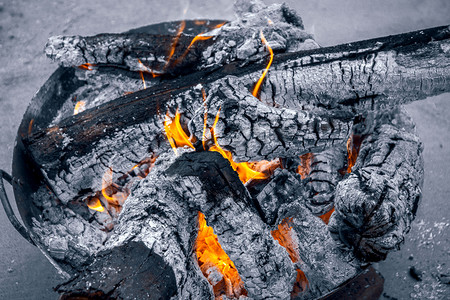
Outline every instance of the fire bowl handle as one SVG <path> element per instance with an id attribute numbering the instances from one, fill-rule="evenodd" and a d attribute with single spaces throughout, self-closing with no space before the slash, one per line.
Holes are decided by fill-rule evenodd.
<path id="1" fill-rule="evenodd" d="M 49 261 L 57 270 L 60 275 L 65 279 L 70 279 L 71 275 L 64 271 L 59 265 L 49 254 L 44 248 L 43 246 L 39 244 L 33 234 L 25 227 L 21 224 L 15 215 L 8 198 L 5 189 L 4 185 L 3 180 L 5 180 L 12 186 L 13 179 L 11 175 L 0 169 L 0 197 L 2 205 L 8 218 L 10 222 L 19 233 L 29 242 L 40 250 Z"/>
<path id="2" fill-rule="evenodd" d="M 29 242 L 33 245 L 36 246 L 36 245 L 31 237 L 29 232 L 19 221 L 15 215 L 8 198 L 5 189 L 4 185 L 3 180 L 5 180 L 12 186 L 13 179 L 11 175 L 0 169 L 0 199 L 6 214 L 10 222 L 17 231 Z"/>

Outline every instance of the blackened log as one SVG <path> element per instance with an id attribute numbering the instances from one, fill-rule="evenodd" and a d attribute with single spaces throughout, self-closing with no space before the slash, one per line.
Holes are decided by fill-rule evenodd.
<path id="1" fill-rule="evenodd" d="M 68 281 L 58 286 L 56 289 L 59 293 L 63 294 L 60 299 L 151 299 L 157 300 L 162 299 L 169 299 L 177 293 L 175 278 L 172 268 L 165 263 L 163 258 L 155 253 L 141 242 L 131 242 L 109 250 L 103 251 L 91 258 L 91 263 L 82 271 Z"/>
<path id="2" fill-rule="evenodd" d="M 123 35 L 111 34 L 103 34 L 92 37 L 68 36 L 59 36 L 50 38 L 46 47 L 47 56 L 66 67 L 84 64 L 93 64 L 100 66 L 107 64 L 135 71 L 147 71 L 138 59 L 152 72 L 159 74 L 179 75 L 206 68 L 216 68 L 232 61 L 239 60 L 243 61 L 256 60 L 264 56 L 264 50 L 258 37 L 262 30 L 272 48 L 276 52 L 289 52 L 320 47 L 312 39 L 312 35 L 305 31 L 300 16 L 285 4 L 275 4 L 267 6 L 260 2 L 256 6 L 254 1 L 250 4 L 242 1 L 234 6 L 239 18 L 228 23 L 217 21 L 209 21 L 205 24 L 189 21 L 173 22 L 169 36 L 154 35 L 152 30 L 143 35 L 141 29 L 139 34 L 129 32 Z M 213 38 L 208 40 L 194 40 L 194 36 L 203 33 L 203 38 L 208 37 Z M 154 24 L 148 28 L 159 28 L 163 24 Z"/>
<path id="3" fill-rule="evenodd" d="M 352 173 L 337 185 L 335 193 L 335 211 L 331 217 L 329 228 L 334 238 L 344 246 L 352 249 L 359 258 L 369 261 L 377 261 L 385 258 L 388 252 L 398 248 L 404 239 L 404 235 L 409 231 L 410 225 L 415 216 L 420 197 L 424 174 L 422 153 L 423 146 L 415 132 L 414 124 L 404 110 L 398 109 L 388 113 L 378 113 L 373 117 L 374 123 L 373 133 L 369 135 L 363 140 L 356 164 L 352 169 Z"/>

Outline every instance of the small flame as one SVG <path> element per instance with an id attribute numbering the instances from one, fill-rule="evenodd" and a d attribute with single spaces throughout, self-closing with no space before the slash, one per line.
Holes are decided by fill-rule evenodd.
<path id="1" fill-rule="evenodd" d="M 214 25 L 214 29 L 220 28 L 221 27 L 227 23 L 226 20 L 225 22 L 221 22 L 223 23 L 217 24 L 215 27 Z"/>
<path id="2" fill-rule="evenodd" d="M 86 102 L 84 101 L 78 101 L 75 106 L 74 111 L 74 113 L 72 114 L 77 115 L 79 113 L 83 112 L 86 108 L 85 109 Z"/>
<path id="3" fill-rule="evenodd" d="M 203 128 L 202 141 L 203 149 L 206 150 L 206 145 L 207 137 L 206 139 L 207 124 L 208 114 L 207 116 L 208 110 L 206 100 L 206 94 L 204 89 L 202 87 L 202 93 L 204 108 L 204 124 Z"/>
<path id="4" fill-rule="evenodd" d="M 226 294 L 227 297 L 234 297 L 238 298 L 242 295 L 247 295 L 247 292 L 244 287 L 244 284 L 233 262 L 221 247 L 217 236 L 214 232 L 213 228 L 207 225 L 204 214 L 200 212 L 198 214 L 198 219 L 199 229 L 196 242 L 196 253 L 200 269 L 209 282 L 214 287 L 220 283 L 222 283 L 227 287 L 223 290 L 214 288 L 216 299 L 219 299 L 221 295 Z M 214 270 L 215 269 L 221 273 L 223 277 L 219 281 L 213 276 L 209 276 Z"/>
<path id="5" fill-rule="evenodd" d="M 274 55 L 272 49 L 265 38 L 262 31 L 260 31 L 260 37 L 263 43 L 267 48 L 270 54 L 270 59 L 268 64 L 259 80 L 257 82 L 253 90 L 252 94 L 253 96 L 258 98 L 258 93 L 259 95 L 261 85 L 272 63 Z"/>
<path id="6" fill-rule="evenodd" d="M 157 74 L 151 69 L 145 65 L 144 65 L 140 59 L 138 59 L 138 63 L 141 70 L 139 71 L 142 81 L 143 81 L 144 89 L 146 89 L 146 83 L 144 77 L 143 72 L 149 73 L 151 74 L 153 78 L 160 76 L 160 74 Z"/>
<path id="7" fill-rule="evenodd" d="M 298 250 L 298 246 L 296 242 L 293 237 L 292 229 L 291 224 L 293 220 L 292 218 L 286 218 L 278 225 L 278 229 L 271 231 L 273 238 L 278 241 L 280 245 L 284 247 L 287 251 L 290 258 L 293 263 L 297 263 L 301 260 L 299 254 Z M 307 289 L 309 284 L 306 276 L 302 270 L 297 269 L 297 274 L 295 283 L 292 291 L 291 296 L 295 298 L 299 293 L 303 292 Z"/>
<path id="8" fill-rule="evenodd" d="M 251 168 L 252 163 L 247 162 L 237 163 L 232 159 L 232 155 L 230 151 L 225 151 L 227 150 L 222 149 L 218 143 L 217 138 L 215 134 L 215 128 L 217 124 L 219 118 L 220 112 L 220 108 L 216 115 L 214 123 L 211 129 L 212 137 L 213 135 L 214 145 L 209 148 L 209 151 L 214 151 L 218 152 L 225 158 L 229 161 L 232 167 L 238 174 L 241 181 L 245 184 L 251 179 L 266 179 L 270 177 L 268 175 L 261 172 L 256 171 Z"/>
<path id="9" fill-rule="evenodd" d="M 95 197 L 89 199 L 87 205 L 90 209 L 100 212 L 103 212 L 105 209 L 102 205 L 99 199 Z"/>
<path id="10" fill-rule="evenodd" d="M 188 146 L 195 149 L 188 137 L 181 126 L 180 121 L 180 114 L 177 109 L 174 121 L 171 119 L 168 113 L 166 114 L 164 122 L 164 126 L 165 132 L 170 144 L 176 155 L 178 155 L 176 148 L 179 147 Z"/>
<path id="11" fill-rule="evenodd" d="M 86 63 L 84 64 L 83 64 L 79 66 L 78 67 L 78 68 L 91 71 L 95 69 L 96 65 L 94 64 Z"/>
<path id="12" fill-rule="evenodd" d="M 175 62 L 171 65 L 173 66 L 179 63 L 183 60 L 190 50 L 193 45 L 196 41 L 205 40 L 207 40 L 214 37 L 212 36 L 203 36 L 204 33 L 201 33 L 196 36 L 195 36 L 189 45 L 181 56 L 175 60 Z"/>
<path id="13" fill-rule="evenodd" d="M 118 191 L 115 187 L 113 181 L 113 170 L 110 166 L 105 172 L 102 178 L 102 196 L 107 200 L 109 204 L 119 207 L 123 205 L 129 194 L 126 192 Z"/>
<path id="14" fill-rule="evenodd" d="M 177 31 L 177 33 L 173 40 L 166 63 L 164 67 L 164 70 L 168 66 L 171 60 L 173 55 L 175 52 L 176 47 L 178 43 L 178 41 L 185 28 L 186 24 L 185 20 L 181 21 L 180 25 Z"/>
<path id="15" fill-rule="evenodd" d="M 142 71 L 139 71 L 140 76 L 142 80 L 144 88 L 145 90 L 147 88 L 146 85 L 145 79 Z"/>

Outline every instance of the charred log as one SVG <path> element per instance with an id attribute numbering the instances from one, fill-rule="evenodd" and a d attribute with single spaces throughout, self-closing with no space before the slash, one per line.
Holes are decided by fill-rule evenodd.
<path id="1" fill-rule="evenodd" d="M 235 185 L 240 182 L 228 163 L 217 153 L 186 153 L 173 164 L 173 154 L 166 155 L 158 160 L 154 169 L 145 180 L 141 181 L 124 206 L 118 225 L 108 242 L 109 247 L 115 247 L 129 240 L 141 241 L 163 258 L 173 268 L 177 282 L 178 296 L 182 299 L 191 297 L 199 299 L 209 299 L 213 295 L 212 288 L 200 272 L 194 256 L 197 212 L 202 211 L 206 216 L 209 225 L 213 227 L 222 247 L 234 263 L 244 283 L 250 297 L 285 298 L 289 295 L 295 276 L 293 266 L 286 253 L 271 237 L 269 227 L 261 221 L 243 186 L 235 190 Z M 221 189 L 216 187 L 223 184 Z"/>
<path id="2" fill-rule="evenodd" d="M 336 240 L 342 242 L 344 246 L 352 248 L 358 257 L 370 261 L 376 261 L 384 259 L 391 250 L 397 249 L 409 230 L 411 221 L 414 219 L 421 193 L 421 188 L 423 180 L 423 160 L 422 156 L 423 146 L 419 139 L 415 134 L 414 124 L 408 115 L 403 111 L 398 109 L 390 113 L 381 113 L 374 116 L 373 133 L 365 138 L 361 145 L 361 149 L 356 164 L 352 169 L 352 173 L 337 185 L 335 193 L 335 212 L 332 216 L 329 225 L 330 231 Z"/>
<path id="3" fill-rule="evenodd" d="M 173 272 L 164 261 L 164 259 L 145 246 L 142 242 L 130 242 L 122 246 L 109 250 L 101 252 L 91 258 L 92 260 L 91 264 L 69 281 L 57 287 L 56 290 L 63 295 L 59 298 L 67 300 L 72 299 L 111 299 L 168 299 L 176 294 L 175 276 Z"/>

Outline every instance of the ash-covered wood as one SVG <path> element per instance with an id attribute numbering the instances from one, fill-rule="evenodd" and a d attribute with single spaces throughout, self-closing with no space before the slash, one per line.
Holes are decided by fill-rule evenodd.
<path id="1" fill-rule="evenodd" d="M 262 29 L 275 52 L 290 52 L 318 47 L 311 35 L 305 31 L 300 17 L 285 4 L 274 4 L 270 6 L 265 6 L 260 2 L 256 5 L 241 1 L 235 5 L 238 18 L 232 22 L 218 21 L 209 21 L 205 24 L 191 21 L 181 21 L 176 28 L 171 28 L 172 35 L 165 35 L 149 33 L 103 34 L 92 37 L 68 36 L 56 36 L 49 39 L 45 51 L 48 57 L 67 67 L 87 64 L 116 66 L 134 71 L 144 71 L 160 75 L 162 74 L 179 75 L 206 68 L 216 68 L 235 60 L 246 61 L 259 59 L 265 55 L 259 39 L 259 33 Z M 201 33 L 200 39 L 194 40 L 194 36 Z"/>
<path id="2" fill-rule="evenodd" d="M 60 299 L 152 299 L 156 300 L 163 299 L 169 299 L 176 294 L 176 286 L 175 277 L 173 271 L 167 264 L 162 257 L 158 255 L 148 248 L 141 242 L 130 242 L 125 245 L 101 252 L 91 258 L 91 262 L 85 269 L 70 280 L 58 286 L 56 289 L 62 295 Z"/>
<path id="3" fill-rule="evenodd" d="M 415 133 L 415 127 L 411 119 L 404 110 L 398 109 L 388 113 L 379 113 L 373 116 L 373 132 L 363 140 L 358 158 L 351 174 L 337 185 L 335 192 L 335 212 L 331 217 L 329 228 L 334 238 L 353 250 L 358 257 L 370 261 L 377 261 L 385 258 L 388 252 L 398 248 L 403 241 L 405 235 L 409 230 L 411 221 L 414 219 L 420 197 L 424 174 L 422 152 L 424 147 Z"/>
<path id="4" fill-rule="evenodd" d="M 287 298 L 294 283 L 295 271 L 286 251 L 272 238 L 269 226 L 262 221 L 252 203 L 244 187 L 235 185 L 239 182 L 238 176 L 220 154 L 212 152 L 203 153 L 187 153 L 174 162 L 172 153 L 159 157 L 154 168 L 147 178 L 141 181 L 125 204 L 113 234 L 107 243 L 107 247 L 115 247 L 129 240 L 141 241 L 159 255 L 173 268 L 177 283 L 179 299 L 210 299 L 213 295 L 211 286 L 203 276 L 195 260 L 195 240 L 198 228 L 196 223 L 198 211 L 204 212 L 208 225 L 213 227 L 222 247 L 234 263 L 245 285 L 249 297 L 273 299 Z"/>

